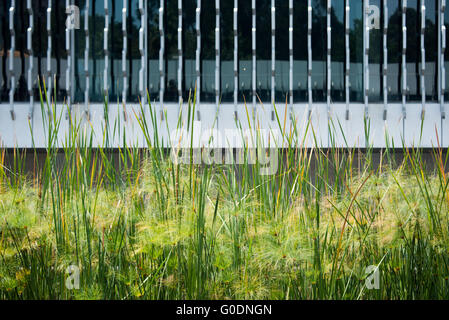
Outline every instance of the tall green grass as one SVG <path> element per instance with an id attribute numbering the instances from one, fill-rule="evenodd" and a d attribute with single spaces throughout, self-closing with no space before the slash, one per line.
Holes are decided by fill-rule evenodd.
<path id="1" fill-rule="evenodd" d="M 159 116 L 151 104 L 140 104 L 140 112 L 135 116 L 148 148 L 142 149 L 127 145 L 125 136 L 116 160 L 110 152 L 111 142 L 122 131 L 122 123 L 105 121 L 101 147 L 94 147 L 94 136 L 82 130 L 81 120 L 69 114 L 69 131 L 61 147 L 58 143 L 61 117 L 44 87 L 41 96 L 41 110 L 45 125 L 47 147 L 43 166 L 37 166 L 38 152 L 30 154 L 17 150 L 0 152 L 0 299 L 385 299 L 448 299 L 449 227 L 448 223 L 449 195 L 446 167 L 447 157 L 439 146 L 432 150 L 434 169 L 427 168 L 420 149 L 388 147 L 381 152 L 379 165 L 375 165 L 372 147 L 361 153 L 349 146 L 344 150 L 336 147 L 335 136 L 342 133 L 340 123 L 329 123 L 331 148 L 320 149 L 314 129 L 308 122 L 305 130 L 315 139 L 315 146 L 306 147 L 304 138 L 298 135 L 296 118 L 288 128 L 275 107 L 276 122 L 283 135 L 277 174 L 270 176 L 261 175 L 261 164 L 250 164 L 245 146 L 243 164 L 203 165 L 174 163 L 161 143 Z M 80 267 L 80 288 L 71 290 L 66 287 L 67 269 L 71 264 Z M 377 266 L 380 277 L 379 289 L 368 289 L 365 284 L 367 266 Z M 191 130 L 195 117 L 195 92 L 188 103 L 186 124 L 180 119 L 177 124 Z M 25 158 L 32 156 L 36 167 L 31 172 L 25 170 Z M 258 127 L 248 114 L 248 126 Z M 110 112 L 105 99 L 105 117 Z M 191 146 L 190 155 L 197 151 Z"/>

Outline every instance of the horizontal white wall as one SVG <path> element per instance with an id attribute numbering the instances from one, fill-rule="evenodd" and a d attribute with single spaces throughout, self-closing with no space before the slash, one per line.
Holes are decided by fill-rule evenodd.
<path id="1" fill-rule="evenodd" d="M 364 104 L 350 104 L 347 120 L 346 104 L 332 104 L 329 113 L 325 104 L 314 104 L 310 110 L 303 104 L 294 104 L 292 109 L 281 104 L 277 105 L 277 118 L 272 105 L 257 105 L 254 117 L 252 107 L 241 105 L 237 107 L 237 123 L 235 120 L 234 105 L 224 104 L 217 110 L 215 104 L 204 104 L 196 107 L 193 144 L 200 147 L 205 146 L 208 140 L 206 132 L 210 129 L 216 129 L 218 133 L 214 146 L 221 147 L 239 147 L 239 141 L 226 139 L 231 129 L 264 129 L 266 133 L 272 132 L 272 138 L 265 137 L 265 144 L 274 147 L 283 147 L 281 132 L 285 132 L 286 137 L 292 134 L 296 126 L 297 136 L 295 140 L 298 146 L 313 147 L 317 144 L 325 148 L 330 146 L 364 148 L 370 145 L 376 148 L 393 147 L 402 148 L 404 142 L 407 147 L 420 147 L 427 148 L 436 147 L 439 143 L 442 147 L 449 148 L 449 119 L 442 119 L 439 104 L 427 104 L 423 122 L 421 104 L 407 104 L 404 117 L 401 104 L 392 104 L 388 105 L 385 121 L 383 104 L 368 104 L 366 120 Z M 72 107 L 72 119 L 80 126 L 79 135 L 92 136 L 93 146 L 106 146 L 106 139 L 109 147 L 135 146 L 140 148 L 148 146 L 136 116 L 140 117 L 141 111 L 139 104 L 128 104 L 124 109 L 122 105 L 112 104 L 108 107 L 109 128 L 105 136 L 105 117 L 103 104 L 92 104 L 87 111 L 83 103 Z M 12 119 L 8 105 L 0 105 L 0 142 L 2 147 L 11 148 L 45 148 L 48 144 L 48 113 L 42 113 L 40 104 L 35 104 L 32 118 L 28 120 L 29 110 L 29 103 L 16 103 L 14 106 L 15 120 Z M 170 133 L 175 136 L 177 142 L 183 129 L 187 130 L 188 105 L 167 104 L 162 108 L 156 103 L 155 108 L 160 143 L 167 147 L 170 143 Z M 56 118 L 60 120 L 57 140 L 60 147 L 66 144 L 69 127 L 68 110 L 59 103 L 55 109 Z M 154 131 L 152 127 L 148 104 L 144 111 L 152 140 Z M 445 111 L 449 115 L 449 104 L 445 104 Z M 190 143 L 190 132 L 184 132 L 184 136 L 189 135 Z M 307 121 L 310 114 L 311 123 Z"/>

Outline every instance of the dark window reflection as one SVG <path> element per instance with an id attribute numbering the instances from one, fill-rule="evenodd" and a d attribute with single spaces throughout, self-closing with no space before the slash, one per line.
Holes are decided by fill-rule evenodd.
<path id="1" fill-rule="evenodd" d="M 421 46 L 420 42 L 421 28 L 421 12 L 419 4 L 420 0 L 408 0 L 407 5 L 406 17 L 407 33 L 406 67 L 407 75 L 407 101 L 421 101 L 421 89 L 420 91 L 421 83 L 420 78 L 421 58 Z"/>
<path id="2" fill-rule="evenodd" d="M 338 102 L 345 101 L 345 52 L 346 54 L 345 45 L 345 0 L 332 0 L 331 21 L 331 93 L 331 101 Z"/>
<path id="3" fill-rule="evenodd" d="M 84 21 L 86 0 L 76 0 L 75 4 L 80 10 L 80 30 L 74 30 L 75 38 L 75 54 L 73 58 L 74 72 L 75 73 L 74 102 L 84 102 L 84 93 L 86 86 L 86 79 L 84 69 L 84 56 L 85 44 Z M 45 26 L 35 23 L 35 27 L 38 26 L 42 28 Z M 42 54 L 46 55 L 43 51 L 39 53 L 40 58 Z M 42 35 L 37 35 L 37 37 L 42 37 Z M 43 9 L 43 13 L 45 14 L 45 9 Z M 35 21 L 37 19 L 35 16 Z"/>
<path id="4" fill-rule="evenodd" d="M 289 86 L 289 14 L 288 1 L 276 1 L 276 44 L 275 51 L 276 55 L 275 68 L 275 100 L 281 102 L 285 102 L 288 94 Z"/>
<path id="5" fill-rule="evenodd" d="M 9 18 L 8 12 L 10 5 L 10 0 L 5 0 L 0 3 L 0 102 L 5 102 L 9 100 L 8 96 L 9 92 L 10 84 L 10 79 L 8 73 L 9 64 L 8 61 L 8 51 L 10 48 Z"/>
<path id="6" fill-rule="evenodd" d="M 221 80 L 221 102 L 233 102 L 234 84 L 234 46 L 233 23 L 233 1 L 221 1 L 221 21 L 220 25 L 221 31 L 221 50 L 220 54 L 221 62 L 220 72 Z"/>
<path id="7" fill-rule="evenodd" d="M 67 87 L 66 76 L 66 72 L 68 65 L 68 57 L 66 49 L 65 28 L 66 17 L 65 9 L 66 11 L 65 2 L 58 0 L 53 0 L 52 3 L 51 26 L 53 31 L 56 30 L 56 32 L 52 32 L 52 59 L 51 63 L 52 75 L 53 77 L 51 86 L 52 90 L 51 94 L 53 98 L 56 98 L 56 101 L 64 101 L 70 93 Z M 56 97 L 54 97 L 54 92 L 56 88 Z M 70 86 L 70 79 L 69 84 Z"/>
<path id="8" fill-rule="evenodd" d="M 123 35 L 122 30 L 122 12 L 123 4 L 121 0 L 109 0 L 110 20 L 110 32 L 108 36 L 108 45 L 110 52 L 109 58 L 110 58 L 109 64 L 108 85 L 109 100 L 112 102 L 117 102 L 122 100 L 122 92 L 125 78 L 123 77 L 122 66 Z M 130 8 L 128 6 L 128 12 L 130 12 Z M 129 29 L 128 31 L 128 37 L 130 34 Z"/>
<path id="9" fill-rule="evenodd" d="M 396 102 L 401 101 L 402 97 L 401 91 L 401 84 L 402 68 L 401 64 L 402 60 L 402 21 L 400 0 L 388 0 L 388 26 L 387 41 L 388 63 L 387 79 L 388 101 L 391 102 Z"/>
<path id="10" fill-rule="evenodd" d="M 164 19 L 165 31 L 165 81 L 166 81 L 165 90 L 164 101 L 171 102 L 178 102 L 178 81 L 177 77 L 178 73 L 178 38 L 177 34 L 178 24 L 178 0 L 166 0 L 165 5 L 166 5 L 164 13 L 165 13 Z"/>
<path id="11" fill-rule="evenodd" d="M 89 96 L 91 102 L 104 102 L 104 87 L 103 82 L 104 60 L 105 56 L 103 46 L 105 21 L 104 14 L 104 4 L 96 1 L 91 1 L 90 5 L 89 22 L 90 49 L 89 58 L 90 93 Z"/>
<path id="12" fill-rule="evenodd" d="M 446 102 L 449 98 L 449 51 L 446 44 L 446 50 L 444 56 L 444 60 L 445 74 L 442 76 L 445 77 L 445 88 L 444 97 Z M 448 39 L 449 33 L 449 10 L 446 8 L 444 16 L 444 22 L 446 30 L 446 39 Z"/>
<path id="13" fill-rule="evenodd" d="M 239 84 L 238 101 L 241 102 L 245 101 L 250 102 L 252 99 L 252 36 L 251 28 L 252 30 L 251 11 L 251 1 L 239 1 L 238 16 L 238 42 L 239 48 L 238 47 L 239 68 Z"/>
<path id="14" fill-rule="evenodd" d="M 201 23 L 201 55 L 200 59 L 201 73 L 201 101 L 206 102 L 215 102 L 215 1 L 207 0 L 202 0 Z"/>
<path id="15" fill-rule="evenodd" d="M 350 102 L 363 102 L 363 36 L 363 1 L 357 0 L 350 0 L 350 74 L 349 78 L 350 92 Z"/>
<path id="16" fill-rule="evenodd" d="M 294 60 L 293 65 L 293 98 L 294 102 L 306 102 L 308 99 L 308 92 L 307 88 L 308 86 L 307 79 L 308 60 L 307 37 L 307 2 L 303 0 L 294 0 L 293 38 L 293 56 Z"/>
<path id="17" fill-rule="evenodd" d="M 196 81 L 197 81 L 196 68 L 196 53 L 197 47 L 196 24 L 196 12 L 197 0 L 188 0 L 183 2 L 183 65 L 184 65 L 183 69 L 184 73 L 183 78 L 183 99 L 187 103 L 190 93 L 192 101 L 195 93 Z"/>
<path id="18" fill-rule="evenodd" d="M 127 0 L 128 2 L 127 34 L 128 39 L 127 60 L 128 85 L 127 86 L 127 101 L 134 102 L 138 102 L 140 94 L 139 89 L 139 75 L 141 67 L 141 56 L 139 48 L 139 30 L 141 27 L 141 15 L 139 9 L 139 0 Z"/>
<path id="19" fill-rule="evenodd" d="M 16 39 L 14 57 L 14 72 L 16 84 L 14 97 L 14 101 L 28 101 L 29 97 L 28 95 L 26 75 L 29 65 L 29 55 L 26 48 L 27 44 L 27 29 L 29 24 L 25 1 L 16 1 L 16 5 L 14 17 L 14 24 Z"/>
<path id="20" fill-rule="evenodd" d="M 148 5 L 148 69 L 148 92 L 151 102 L 159 100 L 160 81 L 159 64 L 160 39 L 159 26 L 159 7 L 160 3 L 157 1 L 149 1 L 147 5 Z"/>
<path id="21" fill-rule="evenodd" d="M 380 14 L 379 29 L 374 28 L 370 30 L 369 39 L 369 55 L 368 53 L 369 61 L 369 89 L 368 98 L 371 103 L 375 102 L 379 102 L 383 101 L 383 75 L 382 77 L 383 69 L 383 1 L 379 0 L 371 0 L 369 4 L 377 6 Z"/>
<path id="22" fill-rule="evenodd" d="M 426 101 L 438 101 L 438 71 L 437 73 L 438 64 L 438 0 L 425 0 L 426 10 L 426 19 L 425 42 L 426 65 L 425 76 L 425 83 Z"/>
<path id="23" fill-rule="evenodd" d="M 326 71 L 327 49 L 327 18 L 326 9 L 327 7 L 326 0 L 312 0 L 312 81 L 312 94 L 313 102 L 324 102 L 326 99 Z"/>
<path id="24" fill-rule="evenodd" d="M 257 66 L 256 79 L 257 83 L 256 86 L 258 95 L 262 102 L 271 102 L 271 0 L 257 0 L 256 23 L 256 54 Z"/>

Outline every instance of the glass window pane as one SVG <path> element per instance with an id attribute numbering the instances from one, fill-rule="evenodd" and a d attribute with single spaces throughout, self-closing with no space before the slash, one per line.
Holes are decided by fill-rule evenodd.
<path id="1" fill-rule="evenodd" d="M 164 101 L 171 102 L 178 102 L 178 81 L 177 77 L 178 63 L 178 41 L 177 37 L 178 23 L 178 0 L 166 0 L 165 5 L 164 27 L 165 43 L 165 82 L 166 80 L 165 88 Z"/>
<path id="2" fill-rule="evenodd" d="M 308 54 L 307 43 L 307 2 L 303 0 L 294 0 L 293 39 L 293 56 L 294 60 L 293 65 L 293 98 L 294 102 L 306 102 L 308 99 L 307 80 L 308 82 L 307 73 Z"/>
<path id="3" fill-rule="evenodd" d="M 426 10 L 426 18 L 425 41 L 425 55 L 426 59 L 425 74 L 425 79 L 426 101 L 438 101 L 438 74 L 437 70 L 438 66 L 438 0 L 425 0 Z"/>
<path id="4" fill-rule="evenodd" d="M 380 17 L 379 24 L 379 28 L 371 28 L 369 36 L 369 52 L 368 56 L 369 62 L 369 91 L 368 98 L 370 103 L 380 102 L 383 101 L 383 75 L 382 77 L 383 69 L 383 4 L 381 0 L 371 0 L 369 5 L 375 5 L 379 9 Z M 370 14 L 374 14 L 372 11 Z"/>
<path id="5" fill-rule="evenodd" d="M 142 65 L 141 62 L 141 56 L 139 48 L 139 30 L 141 27 L 141 15 L 139 9 L 139 0 L 128 0 L 127 33 L 128 46 L 127 53 L 127 73 L 128 77 L 127 94 L 127 101 L 132 102 L 138 102 L 140 94 L 139 89 L 139 73 Z"/>
<path id="6" fill-rule="evenodd" d="M 312 81 L 312 94 L 313 102 L 322 102 L 326 101 L 326 71 L 327 49 L 327 18 L 326 9 L 327 7 L 326 0 L 312 0 Z"/>
<path id="7" fill-rule="evenodd" d="M 74 91 L 74 102 L 84 102 L 84 93 L 86 86 L 86 79 L 84 69 L 84 61 L 85 39 L 86 39 L 84 31 L 84 18 L 85 12 L 86 0 L 78 0 L 74 3 L 80 10 L 80 30 L 74 30 L 75 38 L 75 56 L 73 57 L 74 61 L 74 72 L 75 76 Z M 37 17 L 35 17 L 35 22 L 34 27 L 39 26 L 40 29 L 45 25 L 36 24 Z M 43 51 L 38 54 L 40 59 L 42 55 L 46 55 Z M 42 35 L 38 35 L 36 36 L 42 38 Z M 43 12 L 45 14 L 45 8 Z M 37 53 L 34 52 L 35 56 Z M 38 66 L 40 63 L 38 61 Z"/>
<path id="8" fill-rule="evenodd" d="M 289 15 L 288 1 L 282 0 L 276 0 L 276 16 L 275 51 L 276 55 L 275 68 L 275 100 L 281 102 L 285 103 L 288 95 L 289 87 Z"/>
<path id="9" fill-rule="evenodd" d="M 159 26 L 159 5 L 160 5 L 158 1 L 148 1 L 148 60 L 148 92 L 151 102 L 159 100 L 160 81 L 159 64 L 160 39 Z"/>
<path id="10" fill-rule="evenodd" d="M 421 101 L 420 80 L 420 74 L 419 70 L 421 65 L 421 47 L 420 43 L 421 25 L 421 12 L 419 4 L 420 0 L 408 0 L 407 3 L 406 19 L 407 31 L 406 66 L 407 76 L 407 101 Z"/>
<path id="11" fill-rule="evenodd" d="M 51 87 L 52 89 L 51 95 L 54 96 L 55 85 L 56 87 L 56 101 L 62 102 L 69 95 L 68 89 L 66 86 L 66 72 L 68 64 L 68 57 L 66 49 L 65 28 L 66 17 L 65 9 L 66 11 L 65 3 L 58 0 L 52 0 L 52 7 L 51 22 L 52 30 L 58 30 L 58 32 L 52 32 L 52 56 L 51 67 L 53 79 Z"/>
<path id="12" fill-rule="evenodd" d="M 10 5 L 10 0 L 0 2 L 0 54 L 0 102 L 5 102 L 9 100 L 8 96 L 9 92 L 10 84 L 10 80 L 8 72 L 8 68 L 9 64 L 8 59 L 8 51 L 10 48 L 10 43 L 9 22 L 9 17 L 8 13 Z"/>
<path id="13" fill-rule="evenodd" d="M 401 101 L 402 97 L 401 90 L 401 81 L 402 69 L 401 65 L 402 59 L 402 21 L 400 0 L 388 0 L 388 26 L 387 41 L 388 63 L 387 79 L 388 101 L 391 102 L 396 102 Z"/>
<path id="14" fill-rule="evenodd" d="M 215 102 L 215 1 L 207 0 L 202 0 L 201 23 L 201 75 L 201 101 L 206 102 Z"/>
<path id="15" fill-rule="evenodd" d="M 238 40 L 239 76 L 239 83 L 238 102 L 244 102 L 245 100 L 249 103 L 252 99 L 252 35 L 251 28 L 252 30 L 251 11 L 251 1 L 245 0 L 247 1 L 239 1 L 238 16 Z"/>
<path id="16" fill-rule="evenodd" d="M 444 54 L 444 59 L 445 75 L 443 75 L 445 78 L 445 89 L 444 96 L 446 102 L 449 98 L 449 87 L 448 89 L 449 83 L 449 51 L 446 47 L 446 50 Z M 444 16 L 444 23 L 446 30 L 446 39 L 448 39 L 449 33 L 449 10 L 446 8 Z"/>
<path id="17" fill-rule="evenodd" d="M 256 64 L 257 68 L 256 72 L 257 88 L 257 94 L 262 102 L 271 102 L 271 26 L 271 0 L 257 0 L 256 19 Z"/>
<path id="18" fill-rule="evenodd" d="M 186 103 L 189 98 L 189 94 L 191 94 L 191 99 L 193 102 L 194 93 L 197 79 L 196 72 L 196 51 L 197 47 L 196 24 L 196 14 L 197 0 L 188 0 L 183 2 L 183 56 L 184 62 L 183 91 L 183 99 Z"/>
<path id="19" fill-rule="evenodd" d="M 103 45 L 105 21 L 104 14 L 104 4 L 96 1 L 91 1 L 90 6 L 89 32 L 90 40 L 89 66 L 90 84 L 90 92 L 89 97 L 91 102 L 104 102 L 104 97 L 103 75 L 104 67 L 104 54 Z"/>
<path id="20" fill-rule="evenodd" d="M 350 76 L 349 74 L 350 98 L 350 102 L 363 102 L 363 36 L 363 2 L 359 0 L 350 0 Z"/>
<path id="21" fill-rule="evenodd" d="M 122 30 L 122 18 L 123 0 L 108 0 L 108 2 L 110 13 L 110 31 L 108 37 L 108 48 L 110 53 L 109 58 L 108 86 L 109 100 L 112 102 L 117 102 L 122 100 L 122 91 L 125 78 L 123 77 L 122 66 L 123 35 Z M 128 6 L 128 12 L 130 12 L 130 8 Z M 130 34 L 130 30 L 128 30 L 128 34 Z"/>
<path id="22" fill-rule="evenodd" d="M 220 66 L 221 73 L 221 102 L 233 102 L 234 84 L 234 46 L 233 23 L 233 1 L 221 1 L 221 22 L 220 26 L 221 30 L 221 37 L 220 39 L 221 43 L 220 47 L 221 67 Z"/>
<path id="23" fill-rule="evenodd" d="M 345 34 L 345 0 L 332 0 L 331 21 L 331 93 L 331 101 L 336 102 L 340 102 L 345 101 Z"/>
<path id="24" fill-rule="evenodd" d="M 16 39 L 14 57 L 14 72 L 16 84 L 14 97 L 14 101 L 27 101 L 29 100 L 26 77 L 28 68 L 30 63 L 28 58 L 29 56 L 26 48 L 27 44 L 27 30 L 29 23 L 28 18 L 28 14 L 26 10 L 26 1 L 16 1 L 16 10 L 14 16 L 14 24 Z"/>

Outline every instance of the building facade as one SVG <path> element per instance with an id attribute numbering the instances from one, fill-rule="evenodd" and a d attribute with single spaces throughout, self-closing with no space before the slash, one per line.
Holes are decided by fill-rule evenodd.
<path id="1" fill-rule="evenodd" d="M 129 130 L 128 138 L 140 146 L 145 146 L 143 137 L 128 115 L 139 109 L 139 101 L 157 108 L 160 123 L 167 121 L 171 127 L 176 124 L 179 114 L 196 89 L 196 117 L 204 129 L 214 126 L 219 130 L 235 126 L 235 120 L 247 121 L 246 110 L 260 116 L 260 126 L 268 128 L 282 120 L 303 133 L 309 119 L 320 146 L 360 147 L 415 146 L 449 146 L 448 91 L 449 54 L 446 50 L 446 30 L 449 24 L 449 14 L 445 0 L 25 0 L 3 0 L 0 6 L 0 141 L 6 147 L 45 147 L 45 137 L 39 87 L 46 88 L 48 97 L 61 109 L 66 105 L 68 112 L 74 112 L 95 131 L 105 121 L 123 120 L 124 130 Z M 61 125 L 62 131 L 69 123 L 66 115 Z M 105 100 L 110 107 L 104 111 Z"/>

